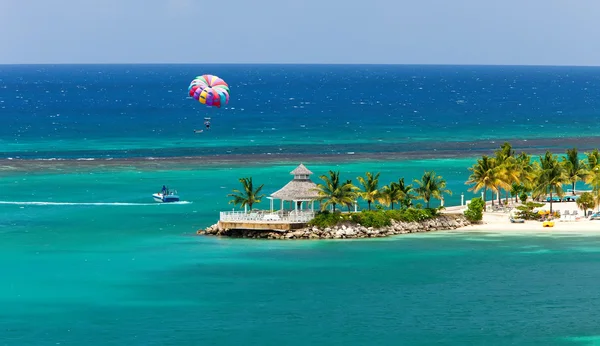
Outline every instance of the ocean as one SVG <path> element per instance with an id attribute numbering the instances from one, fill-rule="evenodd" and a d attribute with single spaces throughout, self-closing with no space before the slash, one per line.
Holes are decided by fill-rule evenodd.
<path id="1" fill-rule="evenodd" d="M 600 67 L 327 65 L 0 65 L 0 278 L 0 345 L 171 345 L 212 344 L 303 345 L 307 344 L 506 345 L 592 344 L 600 342 L 593 274 L 600 271 L 600 237 L 504 235 L 445 232 L 373 240 L 339 241 L 252 241 L 195 236 L 196 231 L 217 221 L 219 211 L 234 209 L 227 196 L 242 177 L 252 177 L 267 195 L 279 189 L 292 178 L 289 172 L 302 162 L 313 172 L 313 181 L 333 169 L 349 180 L 370 172 L 381 172 L 381 185 L 402 178 L 409 182 L 431 169 L 444 177 L 454 194 L 444 197 L 447 206 L 475 196 L 465 184 L 470 165 L 508 140 L 518 150 L 538 154 L 548 149 L 558 154 L 575 145 L 582 153 L 600 146 L 597 128 L 600 118 Z M 217 74 L 231 85 L 231 103 L 219 109 L 209 108 L 187 98 L 187 86 L 196 74 Z M 164 185 L 177 189 L 183 201 L 176 204 L 155 204 L 150 196 Z M 204 117 L 211 117 L 211 129 L 197 135 L 192 131 L 203 127 Z M 268 209 L 268 199 L 257 207 Z"/>

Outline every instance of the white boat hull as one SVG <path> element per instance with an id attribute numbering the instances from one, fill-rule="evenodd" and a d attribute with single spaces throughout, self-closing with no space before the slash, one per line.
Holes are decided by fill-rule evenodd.
<path id="1" fill-rule="evenodd" d="M 170 194 L 164 195 L 161 193 L 156 193 L 152 195 L 153 199 L 157 202 L 166 203 L 172 202 L 176 202 L 180 200 L 179 196 L 174 194 Z"/>

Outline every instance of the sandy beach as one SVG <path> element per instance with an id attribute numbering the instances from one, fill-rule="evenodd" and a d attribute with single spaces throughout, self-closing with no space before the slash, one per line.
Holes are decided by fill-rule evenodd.
<path id="1" fill-rule="evenodd" d="M 529 234 L 533 233 L 554 234 L 577 234 L 575 235 L 589 234 L 600 235 L 600 220 L 593 220 L 583 217 L 584 212 L 578 208 L 575 202 L 559 202 L 552 205 L 553 211 L 570 211 L 568 212 L 578 211 L 579 217 L 569 221 L 565 221 L 557 219 L 554 220 L 554 227 L 543 227 L 543 223 L 539 221 L 528 220 L 523 223 L 510 223 L 510 212 L 484 212 L 482 223 L 461 228 L 455 231 L 476 231 L 489 233 L 516 234 Z M 451 207 L 446 210 L 452 212 L 464 211 L 466 207 Z M 541 209 L 549 210 L 550 204 L 546 203 Z"/>

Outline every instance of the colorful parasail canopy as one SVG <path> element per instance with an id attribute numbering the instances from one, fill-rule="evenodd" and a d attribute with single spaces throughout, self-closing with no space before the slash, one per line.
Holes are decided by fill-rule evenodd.
<path id="1" fill-rule="evenodd" d="M 188 90 L 191 97 L 203 104 L 220 108 L 221 106 L 228 103 L 229 99 L 229 88 L 227 83 L 222 79 L 213 75 L 204 75 L 198 76 L 190 83 Z"/>

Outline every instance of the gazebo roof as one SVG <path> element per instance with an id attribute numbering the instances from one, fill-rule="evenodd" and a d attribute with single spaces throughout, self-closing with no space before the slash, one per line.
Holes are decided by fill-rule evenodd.
<path id="1" fill-rule="evenodd" d="M 292 180 L 281 189 L 271 194 L 270 197 L 277 199 L 289 201 L 292 200 L 313 200 L 319 198 L 317 187 L 318 186 L 307 177 L 314 173 L 307 169 L 302 163 L 290 173 L 295 176 L 293 180 Z"/>
<path id="2" fill-rule="evenodd" d="M 270 195 L 273 198 L 284 200 L 300 200 L 307 199 L 312 200 L 318 198 L 317 184 L 308 179 L 302 180 L 294 179 L 284 186 L 284 187 Z"/>
<path id="3" fill-rule="evenodd" d="M 295 175 L 311 175 L 314 173 L 307 169 L 301 162 L 300 165 L 290 172 L 290 174 Z"/>

